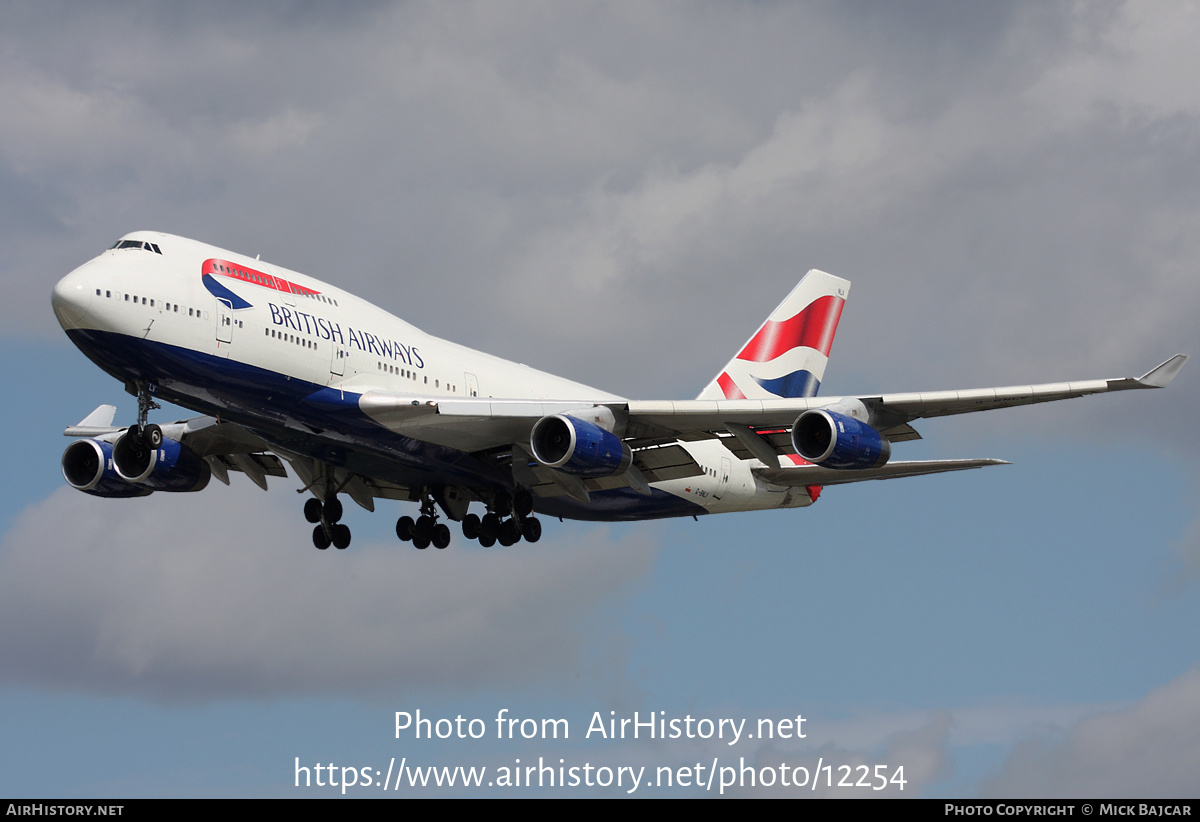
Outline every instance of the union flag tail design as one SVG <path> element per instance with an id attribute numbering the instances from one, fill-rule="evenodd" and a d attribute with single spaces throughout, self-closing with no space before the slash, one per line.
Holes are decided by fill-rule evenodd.
<path id="1" fill-rule="evenodd" d="M 765 399 L 813 397 L 817 394 L 828 360 L 838 322 L 850 288 L 850 281 L 814 269 L 807 273 L 740 351 L 704 389 L 697 399 Z"/>

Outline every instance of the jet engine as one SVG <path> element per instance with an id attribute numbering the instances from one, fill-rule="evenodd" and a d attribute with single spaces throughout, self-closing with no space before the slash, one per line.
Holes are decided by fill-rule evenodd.
<path id="1" fill-rule="evenodd" d="M 586 478 L 604 477 L 623 472 L 628 468 L 632 459 L 630 449 L 614 434 L 598 426 L 567 415 L 552 415 L 544 417 L 533 426 L 531 433 L 531 448 L 534 458 L 544 466 Z"/>
<path id="2" fill-rule="evenodd" d="M 211 470 L 207 462 L 177 440 L 165 437 L 158 448 L 151 448 L 138 437 L 134 429 L 130 429 L 117 440 L 112 448 L 113 465 L 119 477 L 129 483 L 155 490 L 175 492 L 190 492 L 205 489 L 211 477 Z"/>
<path id="3" fill-rule="evenodd" d="M 871 426 L 845 415 L 825 410 L 814 409 L 806 411 L 797 418 L 791 433 L 792 444 L 798 454 L 810 462 L 825 467 L 839 469 L 864 469 L 882 466 L 889 460 L 891 449 L 891 443 Z"/>
<path id="4" fill-rule="evenodd" d="M 71 443 L 64 451 L 61 462 L 63 476 L 72 487 L 98 497 L 115 498 L 143 496 L 152 493 L 152 489 L 130 484 L 118 476 L 111 462 L 113 447 L 111 443 L 94 439 L 83 439 Z"/>

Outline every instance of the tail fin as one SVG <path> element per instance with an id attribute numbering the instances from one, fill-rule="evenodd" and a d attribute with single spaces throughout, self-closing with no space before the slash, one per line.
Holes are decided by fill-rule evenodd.
<path id="1" fill-rule="evenodd" d="M 809 271 L 737 354 L 705 388 L 697 399 L 766 399 L 811 397 L 816 395 L 825 370 L 836 329 L 850 286 L 850 281 L 813 269 Z"/>

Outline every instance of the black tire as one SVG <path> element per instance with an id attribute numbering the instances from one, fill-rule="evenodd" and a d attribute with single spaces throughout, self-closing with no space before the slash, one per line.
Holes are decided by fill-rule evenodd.
<path id="1" fill-rule="evenodd" d="M 330 539 L 323 525 L 317 525 L 313 531 L 313 542 L 315 547 L 319 550 L 326 550 L 330 544 Z"/>
<path id="2" fill-rule="evenodd" d="M 514 496 L 514 508 L 517 515 L 522 518 L 527 517 L 533 510 L 534 501 L 532 493 L 527 488 L 520 488 Z"/>
<path id="3" fill-rule="evenodd" d="M 542 533 L 542 527 L 540 521 L 532 516 L 524 520 L 521 527 L 522 534 L 525 540 L 530 543 L 535 543 L 539 541 Z"/>
<path id="4" fill-rule="evenodd" d="M 496 543 L 496 537 L 485 534 L 481 534 L 478 539 L 480 546 L 486 548 L 492 548 Z"/>
<path id="5" fill-rule="evenodd" d="M 304 508 L 304 515 L 306 520 L 310 523 L 320 523 L 322 515 L 322 503 L 314 497 L 305 501 Z"/>
<path id="6" fill-rule="evenodd" d="M 429 546 L 430 542 L 428 538 L 424 538 L 420 536 L 414 535 L 413 541 L 414 547 L 420 550 L 424 550 Z"/>
<path id="7" fill-rule="evenodd" d="M 342 550 L 348 547 L 351 541 L 351 533 L 349 527 L 343 524 L 338 524 L 333 526 L 333 544 L 337 549 Z"/>
<path id="8" fill-rule="evenodd" d="M 450 543 L 451 539 L 451 535 L 449 527 L 443 523 L 436 525 L 433 532 L 432 542 L 435 547 L 440 550 L 446 548 Z"/>
<path id="9" fill-rule="evenodd" d="M 502 525 L 497 539 L 502 546 L 507 547 L 515 544 L 520 540 L 521 536 L 520 528 L 514 520 L 510 519 L 505 521 Z"/>
<path id="10" fill-rule="evenodd" d="M 396 524 L 396 531 L 398 538 L 404 541 L 412 541 L 414 534 L 415 522 L 411 517 L 406 515 L 399 518 Z"/>
<path id="11" fill-rule="evenodd" d="M 142 434 L 142 441 L 146 447 L 152 450 L 156 450 L 162 446 L 163 440 L 163 434 L 161 428 L 155 424 L 146 425 Z"/>
<path id="12" fill-rule="evenodd" d="M 328 523 L 333 524 L 339 522 L 344 512 L 342 504 L 335 495 L 325 501 L 323 508 L 324 518 Z"/>
<path id="13" fill-rule="evenodd" d="M 432 539 L 435 523 L 431 516 L 423 515 L 416 520 L 414 528 L 413 535 L 414 541 L 419 538 L 424 542 L 427 547 Z"/>
<path id="14" fill-rule="evenodd" d="M 488 513 L 482 518 L 480 536 L 488 536 L 494 543 L 499 534 L 500 528 L 500 517 L 494 513 Z"/>
<path id="15" fill-rule="evenodd" d="M 481 520 L 476 514 L 470 513 L 464 517 L 462 524 L 462 531 L 465 538 L 472 540 L 479 537 L 481 530 Z"/>

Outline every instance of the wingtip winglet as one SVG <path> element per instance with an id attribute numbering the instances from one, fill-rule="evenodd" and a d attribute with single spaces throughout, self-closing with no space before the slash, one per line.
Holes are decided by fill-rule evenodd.
<path id="1" fill-rule="evenodd" d="M 1188 355 L 1180 354 L 1175 355 L 1136 380 L 1139 384 L 1151 388 L 1162 388 L 1167 386 L 1176 376 L 1188 359 Z"/>

